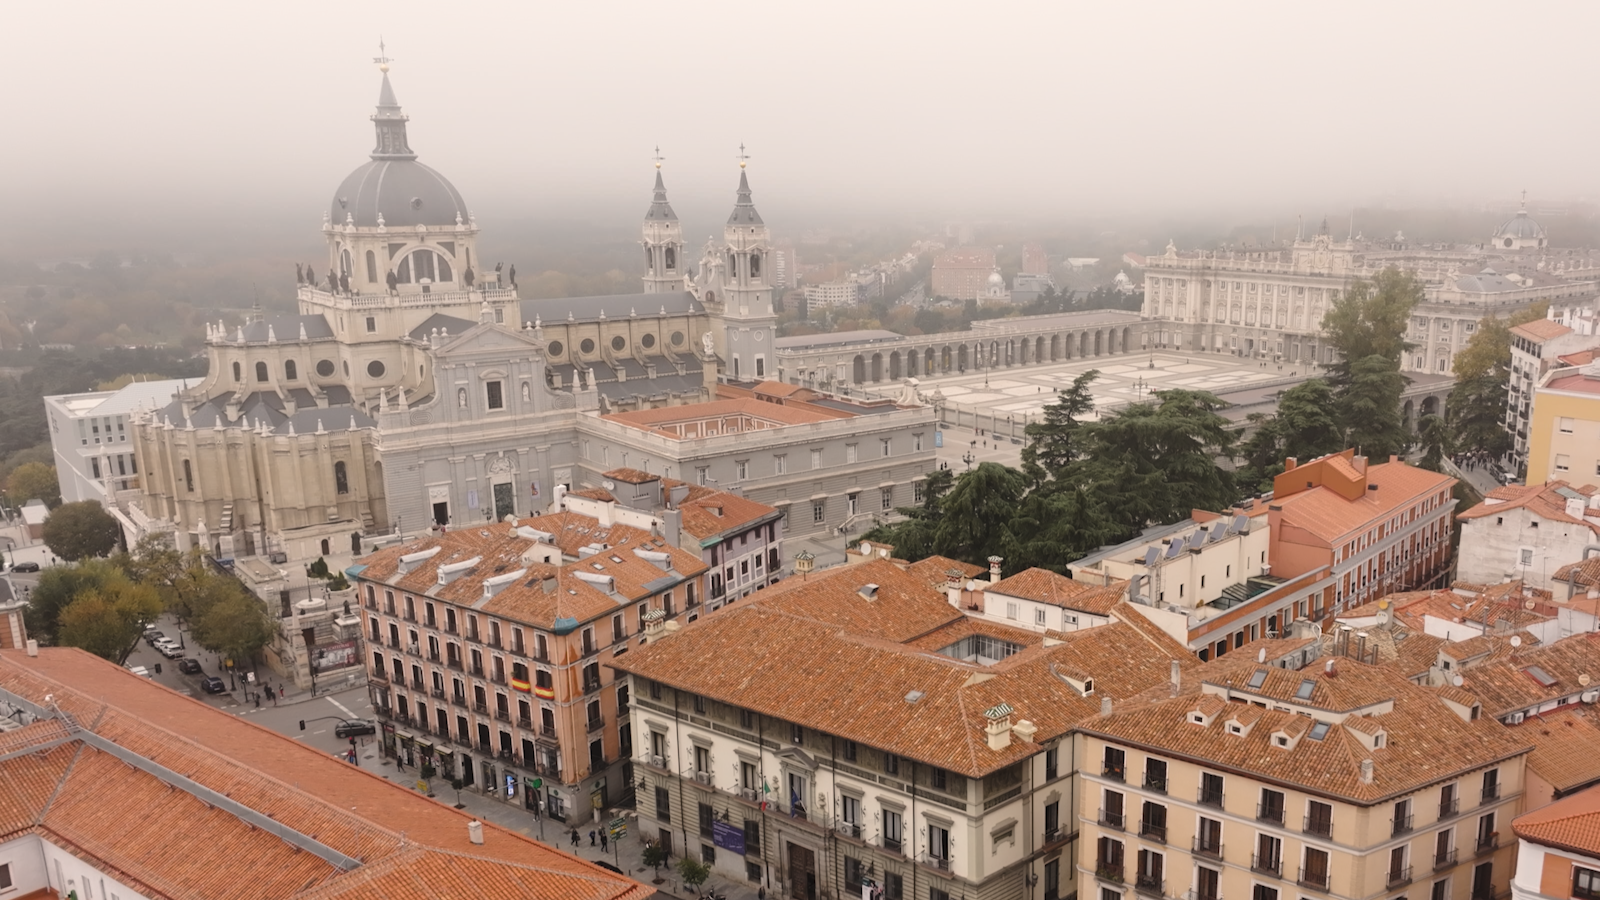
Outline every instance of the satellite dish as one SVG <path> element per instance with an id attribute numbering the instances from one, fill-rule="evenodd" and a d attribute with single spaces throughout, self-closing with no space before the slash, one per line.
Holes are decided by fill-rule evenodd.
<path id="1" fill-rule="evenodd" d="M 1513 635 L 1510 639 L 1510 645 L 1514 648 L 1519 648 L 1522 644 L 1521 636 Z"/>
<path id="2" fill-rule="evenodd" d="M 615 488 L 615 483 L 610 480 L 604 480 L 603 483 L 604 489 L 611 490 Z"/>
<path id="3" fill-rule="evenodd" d="M 1591 682 L 1591 677 L 1586 673 L 1581 673 L 1578 677 L 1578 683 L 1582 686 L 1587 687 Z"/>
<path id="4" fill-rule="evenodd" d="M 1457 687 L 1461 687 L 1464 683 L 1463 675 L 1457 674 L 1452 677 L 1452 684 Z"/>
<path id="5" fill-rule="evenodd" d="M 869 542 L 863 541 L 859 548 L 862 555 L 870 555 L 871 551 L 871 546 Z"/>
<path id="6" fill-rule="evenodd" d="M 1536 604 L 1534 599 L 1530 599 L 1526 600 L 1524 604 L 1524 608 L 1530 611 L 1534 609 Z"/>
<path id="7" fill-rule="evenodd" d="M 1257 659 L 1258 663 L 1264 663 L 1266 657 L 1265 648 L 1258 649 Z"/>
<path id="8" fill-rule="evenodd" d="M 1380 610 L 1387 610 L 1390 604 L 1389 599 L 1385 598 L 1379 600 L 1377 605 Z"/>

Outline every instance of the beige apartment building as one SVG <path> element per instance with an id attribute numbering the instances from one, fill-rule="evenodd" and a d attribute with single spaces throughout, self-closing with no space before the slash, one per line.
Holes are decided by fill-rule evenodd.
<path id="1" fill-rule="evenodd" d="M 1521 798 L 1528 743 L 1495 721 L 1464 690 L 1423 688 L 1383 669 L 1337 658 L 1304 672 L 1257 664 L 1242 653 L 1200 668 L 1199 691 L 1126 707 L 1078 725 L 1080 865 L 1085 900 L 1132 900 L 1137 897 L 1200 900 L 1318 900 L 1322 898 L 1492 900 L 1506 894 L 1516 845 L 1508 830 Z"/>
<path id="2" fill-rule="evenodd" d="M 933 296 L 959 300 L 976 300 L 982 295 L 991 273 L 995 272 L 995 254 L 992 249 L 967 246 L 945 251 L 935 258 L 931 272 L 931 292 Z"/>

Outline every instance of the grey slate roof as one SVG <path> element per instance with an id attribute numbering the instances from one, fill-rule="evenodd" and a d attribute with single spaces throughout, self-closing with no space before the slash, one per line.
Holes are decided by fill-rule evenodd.
<path id="1" fill-rule="evenodd" d="M 656 316 L 664 308 L 669 315 L 695 314 L 705 312 L 690 292 L 672 292 L 668 293 L 607 295 L 587 297 L 522 300 L 521 312 L 524 322 L 532 322 L 537 316 L 544 323 L 556 323 L 568 320 L 569 311 L 574 321 L 596 321 L 603 312 L 608 319 L 626 318 L 636 312 L 639 317 Z"/>
<path id="2" fill-rule="evenodd" d="M 425 340 L 433 329 L 447 329 L 454 334 L 460 334 L 478 323 L 474 321 L 439 313 L 435 313 L 410 332 L 409 337 L 415 340 Z"/>
<path id="3" fill-rule="evenodd" d="M 314 315 L 281 315 L 247 323 L 242 326 L 244 339 L 248 342 L 263 342 L 267 340 L 270 326 L 275 340 L 279 342 L 291 342 L 299 340 L 299 330 L 303 324 L 308 339 L 329 339 L 334 337 L 333 331 L 322 314 Z"/>
<path id="4" fill-rule="evenodd" d="M 668 202 L 661 172 L 658 167 L 656 174 L 653 201 L 645 216 L 647 221 L 676 221 L 677 217 Z"/>
<path id="5" fill-rule="evenodd" d="M 741 169 L 736 203 L 735 207 L 728 220 L 727 225 L 760 225 L 764 223 L 752 204 L 751 191 L 748 183 L 745 171 Z"/>
<path id="6" fill-rule="evenodd" d="M 463 222 L 470 216 L 465 202 L 455 187 L 440 173 L 417 161 L 404 159 L 383 159 L 368 161 L 347 176 L 334 194 L 330 209 L 331 223 L 342 226 L 350 216 L 357 227 L 376 227 L 379 214 L 383 215 L 385 227 L 391 229 L 413 229 L 419 224 L 434 228 L 454 228 L 458 215 Z"/>
<path id="7" fill-rule="evenodd" d="M 220 395 L 198 406 L 188 419 L 195 428 L 213 428 L 220 419 L 223 428 L 243 428 L 247 419 L 252 426 L 263 421 L 273 433 L 288 434 L 291 421 L 296 434 L 314 433 L 320 424 L 325 431 L 347 430 L 353 417 L 357 428 L 375 427 L 376 421 L 351 403 L 349 390 L 341 386 L 331 386 L 325 390 L 329 404 L 327 408 L 316 408 L 309 390 L 293 388 L 290 393 L 297 403 L 297 411 L 292 417 L 287 415 L 281 398 L 271 392 L 254 392 L 247 396 L 241 407 L 241 419 L 235 423 L 229 423 L 224 413 L 229 395 Z M 185 420 L 181 402 L 174 401 L 159 411 L 156 420 L 169 419 L 175 427 L 184 427 Z"/>
<path id="8" fill-rule="evenodd" d="M 800 349 L 856 343 L 874 343 L 903 340 L 905 336 L 891 331 L 879 329 L 868 329 L 822 334 L 795 336 L 774 339 L 773 346 L 778 349 Z"/>

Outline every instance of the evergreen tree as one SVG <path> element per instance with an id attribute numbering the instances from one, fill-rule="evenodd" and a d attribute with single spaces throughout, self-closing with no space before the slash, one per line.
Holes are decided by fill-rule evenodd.
<path id="1" fill-rule="evenodd" d="M 1400 400 L 1406 381 L 1399 371 L 1397 360 L 1374 354 L 1358 360 L 1350 367 L 1350 384 L 1340 395 L 1340 415 L 1345 427 L 1345 443 L 1356 448 L 1359 453 L 1374 459 L 1383 459 L 1391 455 L 1404 453 L 1409 443 L 1401 417 Z"/>
<path id="2" fill-rule="evenodd" d="M 1082 425 L 1080 418 L 1094 410 L 1092 383 L 1101 374 L 1096 370 L 1089 370 L 1076 377 L 1070 387 L 1056 391 L 1056 401 L 1043 408 L 1043 420 L 1029 423 L 1024 429 L 1028 442 L 1021 452 L 1022 467 L 1036 485 L 1065 470 L 1077 457 L 1081 449 L 1076 439 Z"/>
<path id="3" fill-rule="evenodd" d="M 1327 341 L 1337 352 L 1337 361 L 1329 366 L 1328 381 L 1341 392 L 1353 382 L 1355 362 L 1371 356 L 1378 356 L 1392 361 L 1398 370 L 1402 352 L 1414 348 L 1404 337 L 1412 311 L 1424 296 L 1423 283 L 1413 275 L 1392 266 L 1381 271 L 1372 281 L 1357 279 L 1325 314 L 1322 325 Z"/>
<path id="4" fill-rule="evenodd" d="M 1445 455 L 1450 452 L 1450 435 L 1444 419 L 1437 415 L 1427 415 L 1420 421 L 1419 437 L 1420 443 L 1427 450 L 1420 463 L 1420 467 L 1436 472 L 1442 471 L 1442 462 Z"/>

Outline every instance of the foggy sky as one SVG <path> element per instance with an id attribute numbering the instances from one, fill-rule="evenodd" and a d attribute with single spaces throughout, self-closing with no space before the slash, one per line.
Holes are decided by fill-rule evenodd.
<path id="1" fill-rule="evenodd" d="M 1314 217 L 1360 204 L 1445 202 L 1471 206 L 1528 192 L 1555 202 L 1600 195 L 1591 86 L 1598 74 L 1592 51 L 1600 4 L 1392 3 L 883 2 L 876 0 L 699 3 L 183 2 L 8 4 L 0 76 L 6 98 L 0 233 L 22 243 L 31 222 L 133 225 L 181 220 L 246 231 L 256 219 L 292 222 L 312 239 L 336 185 L 371 152 L 378 35 L 394 59 L 391 76 L 420 159 L 453 179 L 484 228 L 508 219 L 635 228 L 649 201 L 652 147 L 661 146 L 668 189 L 693 247 L 721 225 L 733 201 L 739 143 L 747 145 L 756 206 L 773 226 L 854 217 L 978 219 L 999 217 L 1266 210 Z"/>

